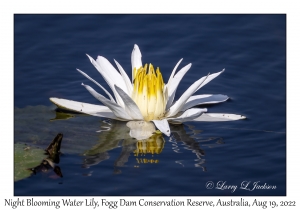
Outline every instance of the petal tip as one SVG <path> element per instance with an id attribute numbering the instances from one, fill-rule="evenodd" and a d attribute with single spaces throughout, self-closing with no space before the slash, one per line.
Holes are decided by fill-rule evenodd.
<path id="1" fill-rule="evenodd" d="M 131 53 L 133 53 L 137 56 L 138 56 L 142 57 L 139 47 L 137 44 L 134 44 L 133 52 Z"/>
<path id="2" fill-rule="evenodd" d="M 154 123 L 158 130 L 162 131 L 161 132 L 169 137 L 171 133 L 168 121 L 165 119 L 161 120 L 152 120 L 153 124 Z"/>
<path id="3" fill-rule="evenodd" d="M 164 133 L 169 137 L 171 133 L 169 132 L 168 133 Z"/>
<path id="4" fill-rule="evenodd" d="M 87 54 L 86 54 L 92 64 L 93 62 L 94 59 L 90 56 Z"/>

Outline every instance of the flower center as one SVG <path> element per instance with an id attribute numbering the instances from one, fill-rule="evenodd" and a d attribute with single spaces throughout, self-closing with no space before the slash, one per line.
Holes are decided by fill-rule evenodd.
<path id="1" fill-rule="evenodd" d="M 145 66 L 138 69 L 134 68 L 134 86 L 132 94 L 132 98 L 135 102 L 139 108 L 144 118 L 144 120 L 148 121 L 152 120 L 161 119 L 164 115 L 166 104 L 166 100 L 164 88 L 164 83 L 161 72 L 158 67 L 155 72 L 152 64 L 149 65 L 149 69 L 147 69 L 148 65 L 146 63 Z"/>

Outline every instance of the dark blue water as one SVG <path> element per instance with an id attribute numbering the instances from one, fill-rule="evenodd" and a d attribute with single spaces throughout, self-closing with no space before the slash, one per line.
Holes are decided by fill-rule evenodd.
<path id="1" fill-rule="evenodd" d="M 14 195 L 286 195 L 286 15 L 14 15 L 14 70 L 15 142 L 27 142 L 44 148 L 60 131 L 64 134 L 59 165 L 63 174 L 63 178 L 53 179 L 53 173 L 40 173 L 14 183 Z M 100 103 L 79 84 L 83 82 L 92 85 L 89 81 L 76 71 L 77 67 L 109 89 L 105 82 L 86 57 L 86 53 L 94 58 L 98 55 L 102 55 L 112 62 L 115 58 L 131 76 L 131 54 L 134 44 L 139 44 L 143 57 L 143 63 L 152 63 L 155 67 L 159 66 L 166 82 L 178 59 L 185 58 L 179 67 L 192 63 L 192 67 L 183 79 L 177 91 L 176 99 L 197 79 L 210 73 L 214 73 L 226 68 L 225 72 L 198 91 L 197 94 L 224 94 L 230 97 L 229 101 L 216 105 L 206 106 L 209 112 L 231 113 L 245 115 L 248 119 L 240 121 L 211 123 L 201 122 L 190 122 L 180 126 L 171 127 L 172 133 L 171 137 L 164 136 L 162 150 L 157 154 L 136 155 L 137 143 L 126 138 L 126 126 L 100 118 L 77 115 L 71 119 L 50 121 L 56 114 L 48 97 L 58 97 L 96 104 Z M 250 182 L 249 189 L 255 181 L 262 185 L 276 186 L 276 189 L 256 189 L 251 191 L 240 189 L 233 191 L 216 189 L 217 182 L 240 187 L 244 181 Z M 109 123 L 113 128 L 109 134 L 94 132 L 102 129 L 105 123 Z M 206 189 L 209 181 L 214 183 L 214 189 Z"/>

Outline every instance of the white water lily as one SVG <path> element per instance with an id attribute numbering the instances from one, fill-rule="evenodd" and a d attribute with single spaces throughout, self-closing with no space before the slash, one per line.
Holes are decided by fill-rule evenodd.
<path id="1" fill-rule="evenodd" d="M 164 83 L 162 75 L 158 67 L 155 72 L 153 64 L 142 66 L 142 56 L 138 46 L 134 45 L 131 57 L 132 71 L 132 77 L 131 81 L 126 73 L 119 63 L 115 60 L 116 65 L 119 69 L 119 73 L 106 58 L 100 56 L 95 60 L 87 55 L 91 62 L 103 77 L 113 92 L 113 96 L 103 87 L 85 73 L 78 69 L 79 72 L 102 89 L 108 95 L 109 99 L 98 93 L 88 85 L 82 84 L 94 97 L 105 105 L 97 105 L 57 98 L 49 98 L 53 103 L 61 108 L 100 117 L 108 118 L 125 121 L 152 121 L 159 130 L 169 137 L 171 132 L 169 127 L 169 123 L 182 123 L 188 121 L 225 121 L 245 119 L 244 116 L 234 114 L 212 113 L 207 113 L 207 108 L 191 108 L 197 105 L 218 103 L 226 101 L 229 98 L 225 95 L 192 95 L 198 90 L 223 72 L 224 70 L 201 78 L 192 84 L 183 94 L 178 100 L 174 102 L 175 94 L 178 86 L 182 78 L 190 68 L 191 64 L 186 65 L 176 73 L 176 71 L 182 59 L 178 62 L 173 70 L 167 83 Z"/>

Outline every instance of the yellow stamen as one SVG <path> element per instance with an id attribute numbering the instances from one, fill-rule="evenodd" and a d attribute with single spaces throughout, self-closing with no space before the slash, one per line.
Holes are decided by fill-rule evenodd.
<path id="1" fill-rule="evenodd" d="M 146 121 L 161 119 L 164 115 L 165 108 L 166 102 L 164 91 L 164 83 L 161 72 L 158 67 L 155 72 L 152 64 L 149 65 L 149 70 L 147 64 L 145 64 L 144 67 L 140 67 L 139 69 L 134 68 L 134 82 L 133 87 L 132 97 L 140 109 L 143 116 Z"/>

